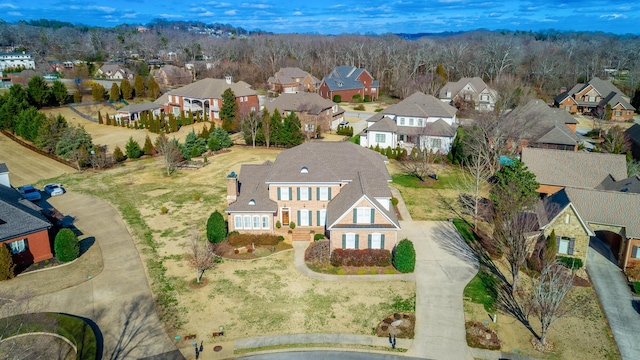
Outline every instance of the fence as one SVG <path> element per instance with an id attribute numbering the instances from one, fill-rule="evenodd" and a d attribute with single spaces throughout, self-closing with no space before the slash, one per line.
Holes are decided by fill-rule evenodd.
<path id="1" fill-rule="evenodd" d="M 47 157 L 51 159 L 75 169 L 75 165 L 74 163 L 61 158 L 59 156 L 48 153 L 26 142 L 5 130 L 0 130 L 2 133 L 10 139 L 16 142 L 22 146 L 27 148 L 39 154 Z"/>
<path id="2" fill-rule="evenodd" d="M 98 119 L 94 118 L 83 113 L 76 109 L 76 106 L 86 106 L 102 104 L 102 105 L 106 105 L 110 106 L 116 110 L 118 109 L 112 103 L 108 102 L 84 102 L 82 103 L 68 104 L 69 108 L 78 115 L 83 118 L 90 121 L 98 123 Z"/>

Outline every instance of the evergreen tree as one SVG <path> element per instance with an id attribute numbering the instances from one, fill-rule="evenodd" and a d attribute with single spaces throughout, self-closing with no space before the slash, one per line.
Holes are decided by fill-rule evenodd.
<path id="1" fill-rule="evenodd" d="M 27 87 L 27 91 L 29 99 L 29 103 L 39 108 L 40 108 L 47 104 L 49 100 L 49 96 L 50 92 L 47 84 L 42 76 L 36 75 L 31 78 L 28 83 Z"/>
<path id="2" fill-rule="evenodd" d="M 280 113 L 279 109 L 274 109 L 274 110 L 271 116 L 270 127 L 270 143 L 277 146 L 282 145 L 283 141 L 282 130 L 283 126 L 283 122 Z"/>
<path id="3" fill-rule="evenodd" d="M 128 79 L 123 79 L 120 85 L 122 96 L 125 100 L 131 100 L 133 97 L 133 89 L 131 84 Z"/>
<path id="4" fill-rule="evenodd" d="M 206 151 L 207 147 L 207 143 L 205 139 L 199 138 L 193 129 L 185 138 L 185 143 L 180 147 L 182 158 L 188 159 L 199 156 Z"/>
<path id="5" fill-rule="evenodd" d="M 124 160 L 125 158 L 125 156 L 121 149 L 116 144 L 116 146 L 113 153 L 113 157 L 116 162 L 120 162 Z"/>
<path id="6" fill-rule="evenodd" d="M 160 95 L 160 88 L 159 86 L 153 77 L 150 77 L 148 81 L 148 85 L 147 90 L 148 88 L 147 95 L 150 97 L 154 99 L 158 98 Z"/>
<path id="7" fill-rule="evenodd" d="M 223 241 L 227 236 L 227 225 L 222 214 L 216 210 L 216 211 L 212 213 L 208 219 L 206 228 L 207 238 L 209 242 L 214 243 L 219 243 Z"/>
<path id="8" fill-rule="evenodd" d="M 100 110 L 98 110 L 98 123 L 100 124 L 104 124 Z"/>
<path id="9" fill-rule="evenodd" d="M 138 97 L 144 97 L 145 95 L 145 85 L 143 77 L 137 74 L 134 78 L 134 86 L 135 96 Z"/>
<path id="10" fill-rule="evenodd" d="M 75 260 L 79 255 L 79 245 L 77 237 L 74 232 L 70 229 L 64 228 L 59 231 L 55 238 L 54 242 L 54 246 L 56 257 L 59 261 L 63 262 L 67 262 Z"/>
<path id="11" fill-rule="evenodd" d="M 111 87 L 110 92 L 109 100 L 114 101 L 119 101 L 120 99 L 120 90 L 117 84 L 117 83 L 114 82 Z"/>
<path id="12" fill-rule="evenodd" d="M 105 97 L 105 88 L 101 85 L 97 83 L 95 83 L 92 87 L 92 94 L 93 100 L 97 102 L 101 102 L 104 101 Z"/>
<path id="13" fill-rule="evenodd" d="M 11 279 L 15 276 L 15 265 L 13 262 L 12 255 L 9 246 L 4 242 L 0 244 L 0 281 Z"/>
<path id="14" fill-rule="evenodd" d="M 130 137 L 125 147 L 125 152 L 127 156 L 127 158 L 132 159 L 136 159 L 140 157 L 141 156 L 141 152 L 140 145 L 131 137 Z"/>
<path id="15" fill-rule="evenodd" d="M 555 230 L 552 230 L 549 236 L 545 245 L 544 252 L 543 256 L 546 264 L 550 264 L 554 262 L 556 258 L 557 245 L 556 238 Z"/>
<path id="16" fill-rule="evenodd" d="M 174 115 L 175 114 L 170 113 L 169 116 L 169 122 L 170 132 L 177 132 L 179 129 L 178 125 L 177 120 Z"/>
<path id="17" fill-rule="evenodd" d="M 105 115 L 106 121 L 106 125 L 111 125 L 111 119 L 108 113 Z"/>
<path id="18" fill-rule="evenodd" d="M 206 123 L 203 127 L 202 131 L 198 134 L 198 137 L 203 139 L 208 140 L 210 136 L 210 132 L 206 125 Z"/>
<path id="19" fill-rule="evenodd" d="M 49 89 L 50 94 L 49 98 L 53 100 L 60 106 L 61 106 L 67 103 L 69 99 L 68 91 L 64 83 L 58 80 L 54 80 L 53 84 Z"/>
<path id="20" fill-rule="evenodd" d="M 304 137 L 302 130 L 301 124 L 297 115 L 295 112 L 291 112 L 284 120 L 283 130 L 281 135 L 286 139 L 285 144 L 286 147 L 293 147 L 302 144 Z"/>
<path id="21" fill-rule="evenodd" d="M 221 126 L 217 126 L 211 133 L 207 145 L 210 150 L 215 151 L 228 148 L 232 145 L 232 141 L 229 135 L 229 133 L 224 130 Z"/>
<path id="22" fill-rule="evenodd" d="M 238 105 L 236 102 L 236 97 L 233 91 L 229 88 L 223 92 L 222 97 L 223 102 L 219 114 L 222 121 L 222 126 L 225 131 L 230 132 L 234 130 L 234 122 L 238 114 Z"/>
<path id="23" fill-rule="evenodd" d="M 262 138 L 268 149 L 271 143 L 271 116 L 268 111 L 266 107 L 263 108 L 262 119 L 260 126 L 260 130 L 257 137 L 256 142 L 260 143 L 258 139 Z"/>
<path id="24" fill-rule="evenodd" d="M 145 142 L 143 147 L 143 151 L 145 155 L 153 155 L 154 151 L 154 147 L 151 141 L 149 136 L 147 135 L 145 139 Z"/>

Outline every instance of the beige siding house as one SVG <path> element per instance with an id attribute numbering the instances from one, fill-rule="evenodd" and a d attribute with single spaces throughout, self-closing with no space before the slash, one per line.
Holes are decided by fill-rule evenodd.
<path id="1" fill-rule="evenodd" d="M 232 172 L 227 178 L 227 197 L 229 204 L 226 210 L 229 222 L 229 230 L 252 233 L 268 233 L 292 237 L 293 240 L 311 240 L 315 234 L 324 234 L 331 239 L 331 248 L 349 248 L 356 249 L 379 248 L 392 250 L 397 241 L 397 233 L 400 228 L 397 216 L 391 202 L 391 194 L 388 183 L 391 179 L 385 164 L 385 158 L 378 153 L 348 142 L 310 142 L 280 153 L 273 163 L 268 162 L 261 165 L 242 165 L 239 176 Z"/>

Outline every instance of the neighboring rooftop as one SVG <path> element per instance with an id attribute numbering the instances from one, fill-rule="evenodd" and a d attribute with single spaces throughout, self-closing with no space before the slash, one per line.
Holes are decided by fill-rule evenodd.
<path id="1" fill-rule="evenodd" d="M 416 92 L 400 102 L 389 107 L 380 112 L 384 115 L 390 115 L 416 117 L 420 117 L 424 118 L 431 117 L 451 118 L 455 116 L 457 111 L 456 108 L 441 101 L 430 95 L 427 95 L 421 92 Z"/>
<path id="2" fill-rule="evenodd" d="M 331 73 L 323 79 L 331 91 L 340 90 L 359 89 L 363 88 L 363 83 L 357 79 L 366 70 L 352 66 L 338 66 L 333 69 Z M 374 87 L 380 86 L 377 80 L 373 80 L 373 83 L 369 86 Z"/>
<path id="3" fill-rule="evenodd" d="M 624 155 L 584 152 L 577 152 L 536 148 L 522 148 L 521 159 L 531 172 L 536 175 L 537 180 L 540 184 L 581 188 L 594 189 L 610 176 L 616 181 L 627 178 L 626 156 Z"/>
<path id="4" fill-rule="evenodd" d="M 318 93 L 301 92 L 299 93 L 286 93 L 282 94 L 270 101 L 266 101 L 264 106 L 271 112 L 276 109 L 280 111 L 289 111 L 302 112 L 317 115 L 326 110 L 331 108 L 336 104 L 329 100 L 322 97 Z M 342 113 L 345 111 L 338 107 L 338 113 Z"/>
<path id="5" fill-rule="evenodd" d="M 20 194 L 14 189 L 0 185 L 0 242 L 29 234 L 50 228 L 51 224 L 39 211 L 37 206 L 26 200 L 21 199 Z"/>
<path id="6" fill-rule="evenodd" d="M 194 83 L 169 91 L 168 94 L 201 99 L 220 99 L 225 90 L 230 88 L 234 93 L 236 97 L 243 96 L 257 95 L 256 91 L 251 89 L 250 85 L 243 81 L 229 83 L 226 79 L 221 79 L 205 78 Z"/>

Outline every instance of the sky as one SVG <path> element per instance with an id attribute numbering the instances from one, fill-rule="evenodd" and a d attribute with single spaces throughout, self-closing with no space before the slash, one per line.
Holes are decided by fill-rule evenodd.
<path id="1" fill-rule="evenodd" d="M 122 24 L 145 24 L 156 18 L 171 20 L 199 21 L 208 24 L 218 22 L 250 30 L 259 29 L 276 33 L 315 33 L 319 34 L 366 33 L 393 33 L 452 32 L 481 29 L 496 30 L 536 30 L 553 29 L 567 31 L 598 31 L 620 34 L 640 34 L 640 7 L 637 0 L 539 0 L 533 1 L 485 0 L 271 0 L 235 1 L 231 0 L 190 2 L 186 0 L 117 0 L 103 1 L 81 0 L 0 0 L 0 19 L 12 23 L 21 20 L 50 19 L 95 26 L 113 27 Z"/>

